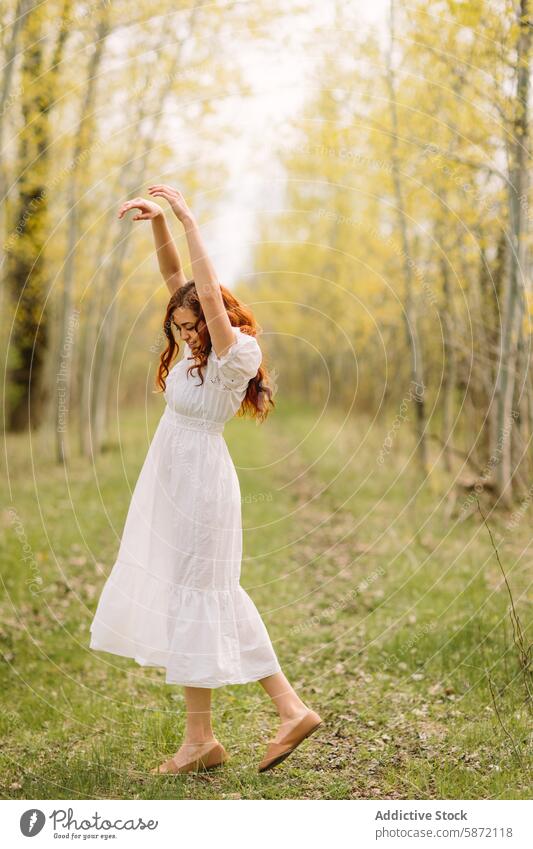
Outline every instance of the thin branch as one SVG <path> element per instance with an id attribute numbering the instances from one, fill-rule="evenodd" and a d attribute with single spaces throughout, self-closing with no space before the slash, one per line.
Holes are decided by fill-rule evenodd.
<path id="1" fill-rule="evenodd" d="M 513 595 L 495 543 L 491 529 L 482 511 L 476 493 L 477 506 L 490 537 L 491 543 L 496 555 L 496 558 L 503 576 L 510 600 L 511 606 L 510 615 L 513 631 L 513 641 L 518 653 L 519 664 L 523 675 L 526 694 L 526 705 L 531 710 L 533 704 L 533 700 L 530 685 L 532 643 L 527 647 L 519 616 L 515 607 Z"/>

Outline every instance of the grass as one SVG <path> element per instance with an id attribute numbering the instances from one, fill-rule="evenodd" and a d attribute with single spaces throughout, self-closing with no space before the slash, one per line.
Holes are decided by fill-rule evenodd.
<path id="1" fill-rule="evenodd" d="M 509 597 L 486 529 L 478 514 L 459 522 L 446 512 L 449 483 L 436 469 L 421 486 L 414 468 L 409 424 L 404 424 L 383 464 L 376 463 L 388 427 L 329 412 L 319 419 L 314 411 L 284 404 L 262 427 L 235 419 L 226 428 L 226 439 L 239 473 L 243 500 L 244 554 L 241 582 L 261 611 L 284 671 L 305 701 L 322 715 L 325 725 L 278 768 L 260 775 L 255 769 L 276 726 L 276 713 L 258 683 L 216 689 L 213 694 L 214 728 L 232 758 L 223 769 L 189 776 L 150 776 L 149 770 L 179 747 L 184 721 L 183 689 L 165 683 L 162 669 L 143 669 L 130 660 L 88 650 L 89 626 L 105 576 L 110 572 L 133 487 L 160 412 L 154 408 L 148 422 L 130 413 L 94 465 L 76 456 L 66 471 L 52 463 L 49 432 L 7 438 L 7 487 L 3 513 L 3 580 L 0 673 L 5 699 L 0 713 L 2 798 L 381 799 L 531 799 L 531 719 L 509 618 Z M 531 643 L 531 623 L 527 621 L 531 537 L 529 509 L 511 534 L 505 527 L 508 516 L 487 513 L 523 627 Z"/>

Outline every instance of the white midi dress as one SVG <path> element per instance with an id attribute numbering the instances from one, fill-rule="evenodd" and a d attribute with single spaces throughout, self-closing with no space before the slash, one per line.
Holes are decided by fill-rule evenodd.
<path id="1" fill-rule="evenodd" d="M 202 386 L 197 369 L 187 376 L 187 368 L 192 363 L 190 346 L 185 345 L 185 355 L 168 373 L 164 395 L 166 403 L 133 492 L 115 564 L 104 585 L 91 626 L 90 648 L 134 659 L 139 665 L 165 667 L 167 683 L 209 688 L 255 681 L 281 670 L 264 622 L 248 593 L 239 585 L 242 554 L 242 523 L 240 483 L 223 435 L 224 423 L 235 415 L 246 393 L 248 383 L 257 373 L 263 355 L 256 339 L 233 326 L 235 341 L 221 358 L 211 349 Z"/>

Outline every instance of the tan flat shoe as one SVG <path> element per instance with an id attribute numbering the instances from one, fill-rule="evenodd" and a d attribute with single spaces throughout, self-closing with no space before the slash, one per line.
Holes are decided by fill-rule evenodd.
<path id="1" fill-rule="evenodd" d="M 287 735 L 279 742 L 270 742 L 267 747 L 267 751 L 265 756 L 259 765 L 258 769 L 259 773 L 269 769 L 280 763 L 291 754 L 298 745 L 315 731 L 323 722 L 319 715 L 315 711 L 309 710 Z"/>
<path id="2" fill-rule="evenodd" d="M 151 770 L 151 774 L 178 774 L 198 771 L 202 769 L 210 769 L 220 765 L 230 758 L 223 746 L 217 741 L 207 743 L 197 751 L 191 760 L 179 766 L 175 762 L 174 758 L 170 758 L 158 767 Z"/>

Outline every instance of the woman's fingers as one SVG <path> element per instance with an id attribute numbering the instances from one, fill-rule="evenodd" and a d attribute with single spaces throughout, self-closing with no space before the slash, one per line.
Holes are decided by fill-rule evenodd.
<path id="1" fill-rule="evenodd" d="M 188 208 L 184 198 L 180 191 L 164 184 L 155 184 L 148 187 L 148 191 L 151 197 L 162 197 L 167 201 L 178 218 L 181 222 L 183 215 L 187 213 Z"/>
<path id="2" fill-rule="evenodd" d="M 147 212 L 147 202 L 142 198 L 137 198 L 130 201 L 125 202 L 120 208 L 118 214 L 119 219 L 123 218 L 127 211 L 131 209 L 138 209 L 143 212 Z M 136 216 L 131 220 L 138 220 L 138 216 Z"/>
<path id="3" fill-rule="evenodd" d="M 119 212 L 119 216 L 121 216 L 130 209 L 135 208 L 141 208 L 140 204 L 138 202 L 134 201 L 128 201 L 123 204 L 120 208 Z"/>
<path id="4" fill-rule="evenodd" d="M 151 196 L 158 195 L 166 197 L 172 197 L 174 198 L 179 196 L 178 191 L 168 186 L 162 185 L 160 186 L 153 186 L 148 189 Z"/>
<path id="5" fill-rule="evenodd" d="M 166 192 L 162 191 L 157 191 L 159 192 L 155 192 L 151 193 L 151 196 L 154 197 L 161 198 L 165 200 L 170 204 L 174 203 L 176 199 L 175 197 Z"/>

